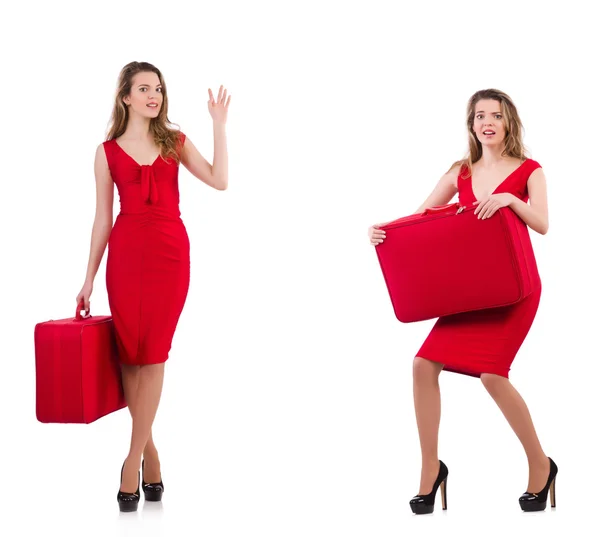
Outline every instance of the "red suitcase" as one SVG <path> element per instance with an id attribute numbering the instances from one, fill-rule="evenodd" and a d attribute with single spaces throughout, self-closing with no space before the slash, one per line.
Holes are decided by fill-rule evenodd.
<path id="1" fill-rule="evenodd" d="M 91 423 L 108 414 L 126 407 L 121 380 L 121 375 L 117 355 L 112 316 L 90 316 L 82 317 L 79 308 L 74 318 L 48 321 L 36 324 L 34 333 L 36 373 L 36 414 L 39 421 L 45 423 Z"/>
<path id="2" fill-rule="evenodd" d="M 501 208 L 491 218 L 480 220 L 474 213 L 476 206 L 461 206 L 458 202 L 428 209 L 422 213 L 401 218 L 381 226 L 387 232 L 383 243 L 376 246 L 376 252 L 397 319 L 405 323 L 420 321 L 462 312 L 505 306 L 519 302 L 540 285 L 538 270 L 527 226 L 510 208 Z"/>

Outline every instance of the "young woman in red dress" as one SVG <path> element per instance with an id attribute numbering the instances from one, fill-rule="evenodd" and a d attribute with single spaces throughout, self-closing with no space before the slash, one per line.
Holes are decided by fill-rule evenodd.
<path id="1" fill-rule="evenodd" d="M 120 73 L 107 140 L 98 146 L 95 154 L 96 206 L 86 280 L 75 301 L 89 312 L 94 279 L 107 246 L 106 284 L 121 368 L 125 396 L 132 418 L 132 432 L 129 451 L 121 470 L 121 482 L 117 498 L 122 511 L 136 511 L 140 497 L 139 470 L 142 466 L 142 487 L 147 501 L 161 500 L 164 489 L 161 477 L 159 455 L 152 436 L 152 426 L 158 407 L 163 386 L 164 368 L 178 321 L 186 300 L 190 276 L 190 246 L 186 229 L 180 217 L 178 175 L 180 162 L 194 176 L 215 189 L 226 190 L 228 183 L 228 160 L 225 127 L 230 98 L 222 85 L 216 100 L 209 88 L 208 109 L 213 121 L 214 145 L 214 164 L 207 162 L 185 134 L 170 127 L 166 83 L 160 71 L 149 62 L 131 62 Z M 113 227 L 113 206 L 114 184 L 120 196 L 120 210 Z"/>
<path id="2" fill-rule="evenodd" d="M 414 404 L 422 454 L 422 466 L 419 493 L 409 502 L 413 512 L 419 514 L 432 513 L 437 489 L 441 486 L 442 508 L 446 508 L 446 484 L 448 469 L 438 458 L 438 435 L 441 407 L 438 377 L 442 370 L 480 378 L 484 386 L 498 405 L 522 444 L 529 463 L 529 479 L 526 492 L 518 499 L 522 509 L 528 511 L 545 510 L 549 491 L 553 508 L 555 505 L 554 489 L 557 466 L 543 451 L 525 401 L 508 380 L 509 369 L 531 326 L 537 311 L 541 294 L 541 281 L 538 282 L 537 290 L 516 305 L 443 317 L 438 320 L 415 357 L 413 367 Z M 455 163 L 440 180 L 416 213 L 430 207 L 448 204 L 457 193 L 462 205 L 478 204 L 475 213 L 481 219 L 491 218 L 499 208 L 509 207 L 533 230 L 543 235 L 548 231 L 548 212 L 545 176 L 539 163 L 526 157 L 522 140 L 522 125 L 516 108 L 509 96 L 499 90 L 489 89 L 476 92 L 469 101 L 467 109 L 467 126 L 469 138 L 469 151 L 466 158 Z M 386 237 L 379 224 L 369 228 L 370 243 L 378 246 Z"/>

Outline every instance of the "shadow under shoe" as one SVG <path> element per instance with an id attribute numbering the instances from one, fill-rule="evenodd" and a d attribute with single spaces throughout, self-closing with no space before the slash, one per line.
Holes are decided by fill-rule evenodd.
<path id="1" fill-rule="evenodd" d="M 427 495 L 415 495 L 410 501 L 410 506 L 414 514 L 431 514 L 434 510 L 435 499 L 438 488 L 440 488 L 441 493 L 442 509 L 447 510 L 447 495 L 446 491 L 448 471 L 447 466 L 440 460 L 440 466 L 439 471 L 431 492 Z"/>

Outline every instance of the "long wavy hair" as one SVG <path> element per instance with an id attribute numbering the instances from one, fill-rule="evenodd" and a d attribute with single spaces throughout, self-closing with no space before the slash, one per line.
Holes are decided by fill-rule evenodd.
<path id="1" fill-rule="evenodd" d="M 457 165 L 467 168 L 463 178 L 471 177 L 473 164 L 480 160 L 482 156 L 482 146 L 473 129 L 477 103 L 483 99 L 490 99 L 499 102 L 505 131 L 504 148 L 501 155 L 526 160 L 526 149 L 523 143 L 523 126 L 516 107 L 511 98 L 505 93 L 496 89 L 486 89 L 478 91 L 472 95 L 468 102 L 466 123 L 468 134 L 468 152 L 464 158 L 453 163 L 450 169 Z"/>
<path id="2" fill-rule="evenodd" d="M 123 97 L 130 95 L 134 76 L 141 72 L 153 72 L 158 76 L 162 89 L 163 100 L 159 114 L 150 120 L 150 128 L 154 141 L 160 148 L 160 152 L 163 159 L 173 158 L 179 165 L 180 146 L 179 131 L 170 127 L 174 125 L 168 118 L 168 96 L 166 84 L 162 74 L 159 69 L 150 63 L 134 61 L 124 66 L 119 74 L 113 109 L 106 136 L 107 141 L 119 137 L 125 132 L 129 117 L 129 110 L 123 101 Z"/>

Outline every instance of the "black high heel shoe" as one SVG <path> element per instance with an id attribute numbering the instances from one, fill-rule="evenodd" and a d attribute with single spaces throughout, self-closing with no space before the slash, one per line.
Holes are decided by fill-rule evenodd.
<path id="1" fill-rule="evenodd" d="M 161 501 L 164 490 L 162 479 L 157 483 L 146 483 L 143 477 L 144 461 L 142 461 L 142 488 L 144 492 L 146 502 L 147 501 Z"/>
<path id="2" fill-rule="evenodd" d="M 118 493 L 117 498 L 119 505 L 120 511 L 125 512 L 132 512 L 137 510 L 140 498 L 139 479 L 140 479 L 139 470 L 138 473 L 138 485 L 136 493 L 130 493 L 124 492 L 119 489 Z M 122 478 L 124 466 L 125 463 L 123 463 L 121 474 L 121 481 L 122 483 Z"/>
<path id="3" fill-rule="evenodd" d="M 549 476 L 545 487 L 538 493 L 533 493 L 525 492 L 519 499 L 519 503 L 523 511 L 527 512 L 542 511 L 546 509 L 548 492 L 550 493 L 551 507 L 556 508 L 555 483 L 558 468 L 554 461 L 549 456 L 550 466 Z"/>
<path id="4" fill-rule="evenodd" d="M 438 487 L 441 487 L 441 493 L 442 509 L 447 510 L 447 502 L 446 487 L 447 483 L 448 469 L 444 463 L 440 460 L 440 466 L 439 471 L 431 492 L 426 495 L 418 495 L 413 497 L 410 501 L 410 506 L 414 514 L 433 514 L 436 494 Z"/>

